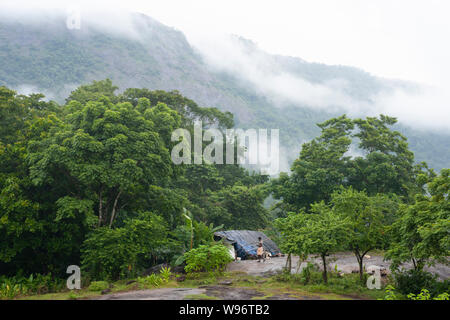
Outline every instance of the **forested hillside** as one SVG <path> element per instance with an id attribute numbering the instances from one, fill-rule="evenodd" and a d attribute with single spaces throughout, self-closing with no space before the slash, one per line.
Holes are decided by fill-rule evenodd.
<path id="1" fill-rule="evenodd" d="M 372 250 L 383 250 L 385 259 L 389 259 L 399 294 L 418 294 L 423 289 L 432 290 L 429 298 L 448 299 L 449 281 L 439 282 L 424 269 L 435 263 L 448 263 L 449 246 L 449 168 L 437 173 L 424 163 L 417 165 L 405 137 L 393 128 L 397 120 L 388 116 L 352 118 L 343 115 L 318 124 L 321 133 L 303 146 L 288 175 L 283 173 L 276 179 L 247 170 L 236 164 L 174 164 L 170 153 L 177 141 L 172 141 L 172 131 L 185 127 L 194 136 L 194 121 L 201 119 L 205 129 L 212 127 L 222 131 L 234 126 L 233 114 L 213 108 L 205 108 L 176 92 L 129 88 L 120 93 L 110 79 L 80 86 L 72 91 L 64 104 L 44 101 L 42 94 L 21 95 L 3 86 L 0 90 L 0 298 L 13 298 L 25 295 L 64 291 L 67 266 L 74 264 L 81 267 L 83 286 L 97 292 L 109 287 L 108 282 L 137 279 L 140 288 L 152 288 L 175 281 L 169 267 L 158 269 L 161 273 L 148 275 L 150 269 L 161 263 L 188 274 L 184 278 L 217 277 L 232 260 L 227 247 L 214 239 L 214 231 L 224 229 L 263 230 L 279 243 L 284 253 L 298 256 L 305 261 L 310 256 L 318 255 L 323 262 L 322 278 L 317 267 L 309 265 L 299 278 L 290 274 L 291 267 L 275 283 L 290 281 L 325 285 L 325 290 L 342 287 L 360 292 L 366 284 L 365 255 Z M 343 276 L 326 269 L 328 255 L 344 250 L 354 253 L 359 265 L 359 277 Z M 354 138 L 360 139 L 356 147 L 363 156 L 346 156 Z M 270 194 L 279 201 L 270 210 L 264 207 L 264 201 Z M 400 266 L 412 262 L 411 271 L 400 271 Z"/>
<path id="2" fill-rule="evenodd" d="M 302 143 L 316 136 L 321 131 L 315 124 L 342 113 L 322 108 L 315 108 L 298 103 L 277 101 L 276 97 L 267 92 L 262 92 L 236 73 L 211 68 L 202 57 L 187 41 L 182 33 L 143 15 L 135 14 L 132 18 L 133 32 L 121 32 L 107 31 L 85 21 L 80 31 L 67 29 L 63 18 L 46 19 L 45 23 L 17 20 L 13 17 L 5 18 L 0 22 L 0 84 L 25 92 L 35 91 L 45 93 L 47 98 L 62 102 L 74 88 L 83 83 L 109 78 L 122 90 L 132 87 L 179 91 L 202 106 L 215 107 L 223 111 L 231 111 L 235 116 L 235 125 L 244 128 L 281 128 L 280 137 L 282 145 L 282 169 L 287 170 L 297 156 Z M 345 80 L 348 84 L 345 94 L 362 101 L 370 100 L 371 95 L 401 87 L 408 87 L 412 84 L 377 78 L 357 68 L 309 63 L 298 58 L 270 55 L 259 50 L 252 42 L 242 39 L 235 39 L 246 50 L 265 60 L 268 68 L 276 68 L 278 72 L 288 72 L 314 84 L 321 84 L 338 79 Z M 398 129 L 408 137 L 411 149 L 415 152 L 417 161 L 426 161 L 437 170 L 447 166 L 450 155 L 448 144 L 448 135 L 423 131 L 397 125 Z"/>

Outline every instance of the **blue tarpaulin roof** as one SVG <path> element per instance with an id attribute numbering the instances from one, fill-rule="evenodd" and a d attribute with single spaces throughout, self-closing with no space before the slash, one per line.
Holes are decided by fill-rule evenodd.
<path id="1" fill-rule="evenodd" d="M 219 231 L 214 234 L 216 237 L 223 238 L 231 242 L 234 246 L 238 257 L 241 257 L 241 259 L 247 259 L 256 256 L 256 252 L 258 247 L 259 242 L 258 237 L 262 238 L 264 250 L 268 252 L 273 256 L 281 253 L 280 250 L 274 242 L 263 233 L 258 231 L 244 230 L 230 230 L 228 231 Z"/>

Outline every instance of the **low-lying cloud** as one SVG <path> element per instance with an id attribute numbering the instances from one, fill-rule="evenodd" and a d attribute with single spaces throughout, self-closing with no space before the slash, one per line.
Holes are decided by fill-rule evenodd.
<path id="1" fill-rule="evenodd" d="M 333 113 L 339 112 L 354 116 L 377 115 L 381 113 L 397 117 L 401 124 L 424 130 L 450 134 L 450 88 L 444 86 L 439 88 L 418 85 L 419 90 L 394 85 L 362 98 L 349 95 L 353 84 L 346 79 L 337 77 L 318 82 L 312 82 L 286 68 L 282 68 L 274 57 L 258 49 L 253 43 L 231 36 L 212 34 L 200 34 L 197 30 L 196 34 L 188 34 L 188 40 L 202 55 L 211 68 L 217 71 L 227 72 L 252 85 L 257 92 L 267 97 L 276 106 L 281 108 L 286 105 L 296 105 Z M 135 18 L 118 6 L 105 7 L 102 3 L 95 5 L 83 0 L 81 10 L 82 23 L 90 27 L 140 40 L 140 31 Z M 45 17 L 58 15 L 67 17 L 67 10 L 75 8 L 66 1 L 59 2 L 47 1 L 53 5 L 47 7 L 36 5 L 19 6 L 16 2 L 7 1 L 1 5 L 0 19 L 18 19 L 37 24 L 45 23 Z"/>
<path id="2" fill-rule="evenodd" d="M 251 43 L 233 36 L 222 36 L 204 37 L 197 35 L 188 37 L 192 44 L 202 55 L 211 68 L 217 71 L 229 73 L 253 85 L 256 90 L 270 99 L 279 107 L 293 104 L 318 110 L 346 113 L 351 116 L 375 116 L 381 113 L 396 117 L 401 124 L 419 129 L 436 131 L 450 134 L 450 127 L 448 123 L 450 119 L 450 90 L 422 85 L 412 86 L 405 86 L 390 84 L 386 81 L 386 87 L 376 93 L 362 99 L 351 96 L 346 92 L 351 91 L 351 85 L 346 79 L 337 78 L 319 83 L 313 83 L 300 76 L 282 68 L 273 57 L 261 51 Z"/>

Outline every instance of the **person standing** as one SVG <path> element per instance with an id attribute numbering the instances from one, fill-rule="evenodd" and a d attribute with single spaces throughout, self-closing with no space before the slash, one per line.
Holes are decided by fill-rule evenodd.
<path id="1" fill-rule="evenodd" d="M 264 251 L 262 244 L 263 243 L 259 243 L 257 251 L 257 254 L 258 262 L 262 262 L 261 261 L 262 258 L 263 262 L 265 262 Z"/>

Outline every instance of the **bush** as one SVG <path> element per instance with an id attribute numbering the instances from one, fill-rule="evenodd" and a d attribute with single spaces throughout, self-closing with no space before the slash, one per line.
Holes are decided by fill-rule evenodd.
<path id="1" fill-rule="evenodd" d="M 161 278 L 163 283 L 168 283 L 172 274 L 171 269 L 170 267 L 162 267 L 160 271 L 160 278 Z"/>
<path id="2" fill-rule="evenodd" d="M 281 272 L 275 276 L 276 281 L 285 282 L 293 282 L 298 283 L 304 285 L 309 285 L 307 284 L 313 285 L 322 284 L 323 280 L 322 273 L 317 266 L 318 265 L 308 262 L 306 266 L 302 268 L 301 272 L 297 274 L 293 274 L 285 270 Z M 330 280 L 333 274 L 329 273 Z"/>
<path id="3" fill-rule="evenodd" d="M 38 274 L 36 275 L 31 274 L 29 277 L 19 276 L 10 277 L 0 276 L 0 298 L 12 299 L 13 298 L 20 295 L 35 294 L 41 294 L 50 292 L 54 292 L 58 291 L 64 287 L 65 281 L 61 279 L 54 279 L 51 274 L 43 275 Z"/>
<path id="4" fill-rule="evenodd" d="M 417 295 L 421 293 L 422 289 L 426 288 L 431 291 L 433 296 L 441 293 L 440 290 L 444 290 L 443 285 L 438 283 L 436 279 L 437 277 L 432 274 L 428 272 L 411 269 L 411 270 L 400 272 L 394 273 L 395 285 L 397 291 L 404 295 L 413 294 Z"/>
<path id="5" fill-rule="evenodd" d="M 127 230 L 123 228 L 111 229 L 105 227 L 94 230 L 85 241 L 82 253 L 82 266 L 84 270 L 88 272 L 93 279 L 117 279 L 126 275 L 128 271 L 132 268 L 136 260 L 137 248 L 135 244 L 130 238 Z"/>
<path id="6" fill-rule="evenodd" d="M 317 266 L 316 265 L 309 262 L 308 262 L 306 267 L 303 268 L 301 272 L 301 280 L 304 285 L 306 285 L 310 282 L 312 277 L 314 278 L 314 275 L 317 274 L 318 270 Z"/>
<path id="7" fill-rule="evenodd" d="M 95 281 L 91 283 L 88 289 L 90 291 L 101 291 L 107 289 L 109 286 L 108 282 L 104 281 Z"/>
<path id="8" fill-rule="evenodd" d="M 150 275 L 145 277 L 138 277 L 137 280 L 138 284 L 142 287 L 144 287 L 144 288 L 149 286 L 158 287 L 163 283 L 163 280 L 159 275 L 153 274 Z"/>
<path id="9" fill-rule="evenodd" d="M 426 289 L 422 289 L 420 293 L 419 294 L 415 294 L 411 293 L 407 295 L 407 299 L 412 300 L 450 300 L 450 296 L 449 293 L 445 292 L 437 295 L 433 297 L 430 293 L 430 291 Z M 404 296 L 397 294 L 394 287 L 390 285 L 388 285 L 385 290 L 385 295 L 383 299 L 380 300 L 400 300 L 404 299 Z"/>
<path id="10" fill-rule="evenodd" d="M 206 272 L 223 271 L 227 264 L 233 260 L 230 255 L 228 249 L 224 245 L 220 244 L 216 244 L 208 246 L 206 245 L 201 245 L 197 248 L 189 251 L 184 254 L 186 263 L 185 271 L 188 273 L 205 271 Z"/>
<path id="11" fill-rule="evenodd" d="M 168 283 L 172 274 L 171 270 L 170 272 L 170 267 L 163 267 L 158 275 L 156 274 L 152 274 L 148 276 L 144 277 L 139 277 L 138 276 L 137 281 L 140 286 L 145 288 L 150 286 L 154 287 L 158 287 L 162 284 L 164 284 Z"/>
<path id="12" fill-rule="evenodd" d="M 131 219 L 126 221 L 123 227 L 112 229 L 105 227 L 99 228 L 90 233 L 84 242 L 82 250 L 82 268 L 94 279 L 110 279 L 114 280 L 136 275 L 139 270 L 144 268 L 143 261 L 143 257 L 148 257 L 157 250 L 167 244 L 167 228 L 162 218 L 150 213 L 143 213 L 136 219 Z"/>
<path id="13" fill-rule="evenodd" d="M 408 299 L 413 300 L 449 300 L 449 294 L 447 293 L 440 294 L 433 298 L 432 297 L 430 293 L 427 289 L 422 289 L 421 293 L 420 293 L 417 295 L 410 293 L 412 294 L 408 294 Z"/>

